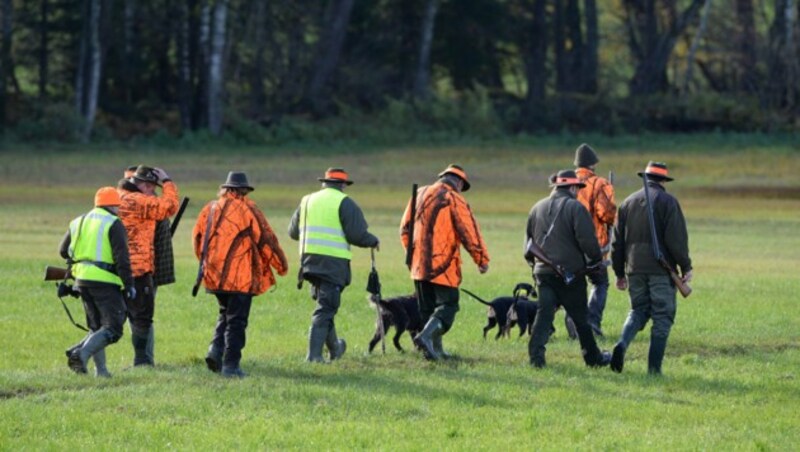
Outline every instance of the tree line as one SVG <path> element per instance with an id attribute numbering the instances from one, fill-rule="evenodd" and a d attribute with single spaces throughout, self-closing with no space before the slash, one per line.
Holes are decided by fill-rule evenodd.
<path id="1" fill-rule="evenodd" d="M 423 112 L 433 103 L 453 103 L 477 93 L 506 131 L 596 130 L 610 132 L 635 129 L 698 130 L 713 128 L 755 130 L 793 129 L 800 106 L 799 0 L 445 0 L 0 0 L 2 39 L 0 50 L 0 124 L 4 131 L 23 130 L 34 136 L 40 128 L 73 131 L 77 140 L 89 141 L 101 128 L 120 138 L 166 130 L 175 135 L 202 130 L 217 136 L 237 121 L 269 130 L 289 118 L 312 122 L 335 118 L 348 110 L 376 116 L 394 102 L 405 103 L 412 112 Z"/>

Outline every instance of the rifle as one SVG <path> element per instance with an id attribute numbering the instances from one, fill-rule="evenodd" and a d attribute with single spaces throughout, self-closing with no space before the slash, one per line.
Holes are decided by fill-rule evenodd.
<path id="1" fill-rule="evenodd" d="M 192 295 L 194 298 L 197 294 L 204 275 L 205 265 L 205 261 L 207 257 L 208 248 L 211 232 L 212 220 L 217 204 L 215 201 L 211 206 L 207 219 L 206 226 L 201 253 L 198 271 L 195 283 L 192 289 Z"/>
<path id="2" fill-rule="evenodd" d="M 585 267 L 574 273 L 568 271 L 562 266 L 552 261 L 543 249 L 530 237 L 526 243 L 526 247 L 524 257 L 531 267 L 534 265 L 534 258 L 553 268 L 556 273 L 564 280 L 565 284 L 569 285 L 578 278 L 590 273 L 598 270 L 607 264 L 600 262 L 590 266 Z"/>
<path id="3" fill-rule="evenodd" d="M 45 272 L 44 281 L 52 281 L 65 280 L 71 278 L 71 273 L 68 268 L 64 268 L 47 265 L 45 268 Z"/>
<path id="4" fill-rule="evenodd" d="M 604 256 L 610 251 L 613 227 L 612 225 L 607 225 L 606 230 L 608 242 L 601 250 Z M 614 170 L 610 170 L 608 176 L 609 183 L 613 188 L 615 175 L 613 171 Z"/>
<path id="5" fill-rule="evenodd" d="M 175 232 L 189 202 L 190 198 L 184 197 L 181 203 L 178 211 L 170 227 L 170 235 L 173 236 Z"/>
<path id="6" fill-rule="evenodd" d="M 410 269 L 412 265 L 414 248 L 414 238 L 415 222 L 416 212 L 417 196 L 418 186 L 415 182 L 412 186 L 412 191 L 410 207 L 409 239 L 406 251 L 405 262 L 407 267 Z"/>
<path id="7" fill-rule="evenodd" d="M 646 200 L 646 204 L 648 211 L 648 218 L 652 240 L 651 243 L 654 256 L 660 266 L 667 271 L 671 279 L 681 294 L 684 298 L 688 297 L 692 291 L 691 287 L 680 278 L 677 273 L 667 261 L 660 249 L 656 232 L 653 207 L 649 196 L 648 179 L 646 173 L 642 173 L 644 192 Z"/>

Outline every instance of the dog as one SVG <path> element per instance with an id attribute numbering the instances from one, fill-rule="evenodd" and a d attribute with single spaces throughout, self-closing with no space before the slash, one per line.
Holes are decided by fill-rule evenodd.
<path id="1" fill-rule="evenodd" d="M 532 335 L 532 329 L 538 310 L 538 303 L 523 298 L 519 299 L 511 305 L 507 314 L 508 322 L 507 328 L 510 332 L 514 322 L 519 326 L 519 338 L 525 334 Z M 550 329 L 554 332 L 554 327 Z"/>
<path id="2" fill-rule="evenodd" d="M 369 299 L 372 303 L 377 305 L 381 316 L 385 335 L 393 325 L 395 328 L 395 334 L 393 338 L 393 343 L 397 350 L 404 353 L 405 351 L 400 344 L 399 339 L 405 331 L 408 331 L 412 338 L 421 332 L 424 326 L 422 320 L 419 310 L 416 294 L 383 299 L 375 295 L 370 295 Z M 369 354 L 374 348 L 382 338 L 380 324 L 376 323 L 376 331 L 369 343 Z"/>
<path id="3" fill-rule="evenodd" d="M 485 340 L 488 332 L 496 326 L 498 326 L 498 331 L 495 337 L 496 340 L 503 336 L 509 336 L 511 329 L 517 324 L 517 319 L 511 320 L 508 315 L 513 306 L 516 302 L 533 298 L 537 296 L 535 289 L 531 284 L 525 283 L 518 283 L 514 289 L 513 296 L 507 296 L 495 298 L 490 303 L 475 294 L 463 288 L 461 290 L 483 304 L 489 307 L 487 314 L 487 323 L 483 328 L 483 335 Z"/>

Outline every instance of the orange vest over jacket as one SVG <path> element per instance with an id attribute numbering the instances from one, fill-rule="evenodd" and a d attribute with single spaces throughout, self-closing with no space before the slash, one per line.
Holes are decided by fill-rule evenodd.
<path id="1" fill-rule="evenodd" d="M 123 188 L 118 189 L 121 199 L 121 204 L 119 208 L 119 217 L 122 221 L 128 234 L 128 244 L 133 276 L 137 277 L 154 272 L 155 267 L 154 263 L 155 255 L 154 240 L 156 223 L 169 217 L 176 213 L 179 205 L 177 187 L 172 181 L 166 181 L 163 185 L 163 192 L 162 196 L 147 195 L 138 191 L 129 191 Z"/>
<path id="2" fill-rule="evenodd" d="M 213 205 L 213 214 L 203 278 L 204 286 L 211 291 L 233 292 L 255 295 L 262 294 L 276 283 L 272 268 L 282 276 L 286 274 L 288 267 L 287 260 L 275 234 L 263 214 L 254 202 L 241 195 L 229 192 L 222 195 L 218 200 L 208 203 L 202 210 L 193 229 L 193 243 L 195 255 L 200 260 L 209 216 Z"/>
<path id="3" fill-rule="evenodd" d="M 576 170 L 577 177 L 587 185 L 578 191 L 577 196 L 578 201 L 586 207 L 589 212 L 593 222 L 597 239 L 601 248 L 605 247 L 609 244 L 608 227 L 613 225 L 615 221 L 617 208 L 615 203 L 613 186 L 606 179 L 599 177 L 590 169 L 581 167 Z"/>
<path id="4" fill-rule="evenodd" d="M 478 225 L 469 206 L 463 196 L 447 183 L 441 181 L 419 188 L 417 198 L 417 209 L 414 228 L 414 247 L 411 271 L 411 278 L 451 287 L 458 287 L 462 281 L 460 248 L 462 244 L 478 266 L 488 265 L 490 258 Z M 409 241 L 410 201 L 402 217 L 400 230 L 402 245 L 407 249 Z"/>

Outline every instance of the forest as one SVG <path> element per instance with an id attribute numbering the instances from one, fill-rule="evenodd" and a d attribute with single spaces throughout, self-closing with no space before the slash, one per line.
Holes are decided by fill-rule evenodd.
<path id="1" fill-rule="evenodd" d="M 798 0 L 70 0 L 0 0 L 0 124 L 5 141 L 93 142 L 149 137 L 218 136 L 228 134 L 250 143 L 299 138 L 326 130 L 335 137 L 401 129 L 412 134 L 448 133 L 480 136 L 528 133 L 588 132 L 607 134 L 678 131 L 795 132 L 800 126 L 800 37 Z"/>

